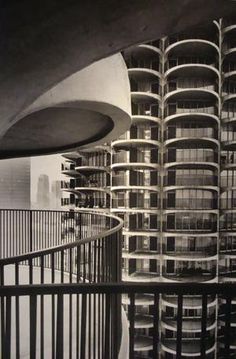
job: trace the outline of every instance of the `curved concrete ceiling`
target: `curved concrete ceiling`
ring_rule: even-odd
[[[0,20],[1,29],[0,34],[0,104],[1,108],[0,121],[0,136],[7,132],[12,125],[19,119],[20,113],[30,106],[41,96],[59,83],[79,70],[100,59],[115,53],[129,46],[181,31],[188,27],[201,24],[219,17],[232,14],[236,9],[235,1],[225,0],[183,0],[180,7],[179,1],[173,0],[100,0],[96,1],[92,0],[83,1],[79,0],[49,0],[33,1],[27,0],[19,1],[13,0],[1,5]],[[59,144],[62,148],[66,143],[60,143],[60,139]],[[67,139],[69,145],[71,139]],[[31,136],[30,130],[27,135]],[[9,142],[5,145],[10,146]]]
[[[130,106],[130,88],[127,70],[121,54],[117,54],[96,62],[70,76],[40,96],[28,107],[21,112],[15,118],[14,124],[10,123],[7,130],[1,134],[0,141],[0,158],[18,156],[42,154],[67,151],[73,149],[80,148],[86,144],[95,145],[101,142],[107,142],[120,136],[129,127],[131,122]]]

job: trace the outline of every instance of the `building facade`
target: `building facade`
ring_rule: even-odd
[[[112,143],[110,161],[97,165],[95,152],[89,152],[95,162],[93,169],[76,162],[75,176],[85,175],[87,181],[96,177],[96,186],[83,184],[78,188],[79,198],[86,197],[81,207],[108,208],[108,203],[101,205],[94,192],[108,193],[110,188],[110,211],[124,219],[123,242],[123,280],[131,281],[207,283],[234,281],[236,266],[236,82],[236,20],[228,21],[220,20],[205,28],[190,30],[184,33],[130,48],[124,52],[131,86],[132,114],[132,123],[130,130]],[[201,333],[202,304],[200,296],[184,297],[182,333],[182,358],[201,357],[200,337]],[[135,325],[135,349],[137,358],[148,358],[152,348],[154,300],[150,295],[141,294],[136,300]],[[173,295],[162,296],[158,307],[159,313],[160,358],[175,358],[177,334],[177,300]],[[226,302],[214,296],[208,296],[206,332],[207,340],[207,358],[221,358],[221,339],[224,334],[224,317],[222,313]],[[236,355],[235,320],[230,345],[232,356]],[[129,298],[123,298],[124,304],[129,312]],[[232,301],[232,313],[236,308],[236,302]],[[89,194],[93,191],[94,201]]]
[[[5,209],[31,209],[31,198],[30,187],[31,183],[30,172],[31,168],[30,163],[30,158],[18,158],[20,159],[1,160],[0,163],[0,208]]]

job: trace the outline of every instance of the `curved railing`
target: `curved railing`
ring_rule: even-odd
[[[1,288],[7,288],[11,285],[30,288],[34,285],[45,285],[53,289],[54,284],[73,283],[115,283],[121,281],[121,238],[122,222],[119,218],[102,214],[83,212],[8,210],[0,210],[0,248],[1,252],[0,267],[0,278]],[[109,358],[117,358],[120,342],[116,339],[121,337],[121,307],[120,296],[109,303],[103,295],[86,296],[78,295],[74,298],[66,296],[58,298],[57,303],[53,294],[48,297],[40,296],[39,313],[37,315],[37,304],[36,297],[32,291],[33,298],[29,296],[30,299],[17,297],[9,309],[8,299],[1,299],[1,342],[0,347],[2,358],[14,357],[18,358],[25,357],[35,358],[39,355],[46,358],[51,357],[55,358],[74,357],[75,353],[82,358],[92,358],[92,351],[96,351],[97,355],[103,357],[106,350]],[[104,341],[105,335],[112,343],[115,332],[116,345],[107,347]],[[8,335],[8,315],[12,315],[11,329],[11,336]],[[67,339],[58,339],[59,332],[64,332],[69,334]],[[105,318],[109,312],[109,336]],[[28,337],[23,334],[29,329]],[[51,325],[47,327],[50,319]],[[57,324],[54,322],[57,316]]]
[[[188,304],[189,296],[196,298],[196,293],[199,297],[201,313],[200,349],[196,348],[196,355],[206,357],[211,338],[207,334],[207,318],[209,297],[218,295],[226,301],[223,316],[224,324],[222,339],[224,345],[222,358],[232,358],[229,335],[232,324],[231,311],[236,296],[234,284],[171,283],[120,283],[120,244],[122,222],[115,217],[83,212],[28,211],[0,210],[0,237],[1,241],[0,278],[0,358],[49,358],[58,359],[69,358],[114,359],[135,358],[137,349],[136,344],[138,339],[145,341],[146,337],[136,337],[136,305],[146,294],[154,309],[150,324],[153,328],[152,336],[149,338],[150,358],[156,358],[161,344],[159,309],[160,296],[175,295],[176,314],[173,318],[176,326],[174,352],[177,358],[181,358],[185,350],[185,338],[182,329],[185,320],[183,309]],[[128,336],[128,327],[121,318],[121,294],[125,295],[130,323]],[[47,248],[51,238],[52,247]],[[50,234],[45,238],[46,233]]]

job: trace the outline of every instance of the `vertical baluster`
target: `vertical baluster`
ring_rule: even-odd
[[[80,295],[78,294],[76,294],[76,359],[80,358],[79,357],[80,344],[79,335],[80,331],[79,324],[79,318],[80,300]],[[76,250],[77,255],[76,258],[76,278],[78,284],[80,281],[80,266],[81,246],[79,245],[77,245]]]
[[[63,308],[63,296],[62,294],[58,294],[57,297],[57,316],[56,343],[56,359],[63,359],[64,355],[64,326],[63,315],[64,317]]]
[[[92,263],[91,258],[91,242],[89,242],[87,246],[88,246],[88,279],[90,283],[92,280],[92,272],[91,267]]]
[[[32,211],[29,211],[29,224],[30,228],[29,226],[30,229],[29,238],[30,236],[29,241],[29,249],[31,253],[33,250],[33,235],[32,220]]]
[[[20,296],[16,295],[15,300],[15,313],[16,337],[16,359],[20,359],[20,320],[19,301],[19,297]],[[19,285],[19,265],[17,262],[15,265],[15,285]]]
[[[88,294],[88,357],[91,358],[91,325],[92,327],[91,320],[91,294]]]
[[[93,296],[93,357],[94,359],[96,358],[97,350],[96,344],[97,342],[97,333],[96,329],[97,317],[97,310],[96,297],[97,297],[95,293]]]
[[[105,350],[104,344],[105,346],[105,329],[104,331],[105,325],[105,321],[104,323],[105,319],[105,294],[101,294],[101,342],[102,346],[101,344],[102,358],[103,356],[103,354]]]
[[[231,302],[232,298],[228,296],[226,297],[225,312],[225,333],[224,337],[225,347],[225,351],[224,358],[230,358],[230,343],[231,331],[230,333],[231,325]]]
[[[72,359],[72,294],[69,294],[69,358]],[[69,252],[69,280],[71,284],[72,282],[72,249],[70,248],[68,252]]]
[[[37,327],[37,299],[36,295],[31,295],[30,298],[30,359],[36,359],[36,345]]]
[[[102,281],[101,280],[101,248],[100,244],[101,246],[99,239],[98,242],[98,266],[97,270],[98,278],[98,282]]]
[[[79,359],[80,342],[80,338],[79,336],[80,330],[79,326],[80,310],[80,298],[79,294],[76,294],[76,359]]]
[[[52,359],[55,359],[55,295],[52,294],[51,299],[51,311],[52,309],[51,315],[52,315],[51,319],[52,323],[52,330],[51,334],[52,340]],[[51,253],[51,283],[53,284],[55,281],[55,258],[54,253]]]
[[[82,247],[83,249],[83,268],[82,279],[84,283],[86,280],[86,244],[81,245],[84,247]]]
[[[106,281],[105,270],[105,242],[104,238],[100,238],[100,239],[102,246],[102,255],[101,253],[102,257],[101,260],[102,276],[102,282],[105,282]]]
[[[43,359],[44,359],[44,297],[42,294],[40,297],[40,358]],[[44,258],[43,254],[40,258],[40,283],[43,284],[44,282]]]
[[[82,299],[81,318],[81,328],[80,335],[81,333],[80,342],[80,358],[86,358],[85,353],[86,355],[86,328],[87,320],[86,322],[87,312],[87,298],[86,294],[82,294]]]
[[[102,334],[101,325],[101,294],[98,294],[98,359],[100,359],[101,351],[101,332]]]
[[[134,358],[134,344],[135,330],[134,326],[135,322],[135,296],[132,292],[132,294],[130,294],[130,301],[128,314],[129,320],[129,326],[130,324],[129,331],[129,337],[130,335],[129,342],[129,358],[132,359]]]
[[[91,294],[88,294],[88,357],[91,358],[91,326],[92,328],[91,319]],[[88,249],[88,279],[90,283],[92,280],[91,262],[91,243],[90,241],[87,245]]]
[[[181,359],[182,345],[182,329],[183,311],[183,296],[184,295],[180,294],[178,296],[178,300],[177,317],[177,336],[176,353],[176,359]]]
[[[6,325],[5,342],[5,354],[4,359],[10,359],[11,357],[11,319],[11,296],[7,296],[6,299]]]
[[[29,268],[29,284],[33,284],[33,272],[32,259],[30,259],[28,260]]]
[[[93,244],[93,281],[96,282],[97,282],[97,240],[95,240]]]
[[[105,309],[105,347],[104,358],[106,359],[110,359],[111,357],[110,347],[111,345],[111,333],[110,329],[111,317],[111,294],[109,293],[106,294]]]
[[[159,331],[158,327],[159,323],[159,293],[155,293],[154,298],[154,302],[153,321],[153,326],[154,324],[153,331],[153,357],[156,358],[158,357],[158,353],[159,337]]]
[[[65,282],[64,281],[64,250],[62,250],[60,251],[61,259],[61,283]]]
[[[5,325],[5,301],[3,296],[1,296],[1,357],[4,358],[4,343]],[[0,282],[1,286],[4,286],[4,266],[0,266]]]
[[[202,310],[201,327],[201,357],[202,359],[206,357],[206,337],[207,333],[206,329],[207,325],[207,302],[208,296],[204,294],[202,296]]]

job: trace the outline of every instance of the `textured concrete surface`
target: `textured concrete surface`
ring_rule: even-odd
[[[39,153],[51,153],[56,151],[60,152],[85,145],[89,143],[97,144],[97,141],[107,142],[113,138],[117,137],[127,129],[130,125],[130,89],[128,76],[125,62],[120,54],[116,54],[105,59],[100,60],[96,62],[68,77],[46,92],[36,99],[32,104],[17,115],[14,120],[15,124],[9,123],[9,128],[0,141],[0,157],[10,157],[15,155],[33,155]]]
[[[117,52],[131,45],[151,40],[171,33],[175,33],[194,25],[205,23],[221,16],[230,15],[235,12],[236,6],[235,2],[230,0],[184,0],[180,1],[172,0],[102,0],[94,1],[70,0],[65,2],[61,0],[21,1],[12,0],[1,5],[0,20],[0,65],[1,69],[0,80],[0,113],[1,136],[16,122],[19,115],[39,97],[44,93],[72,74],[97,60]],[[28,136],[35,135],[29,131]],[[55,130],[54,137],[58,136]]]

